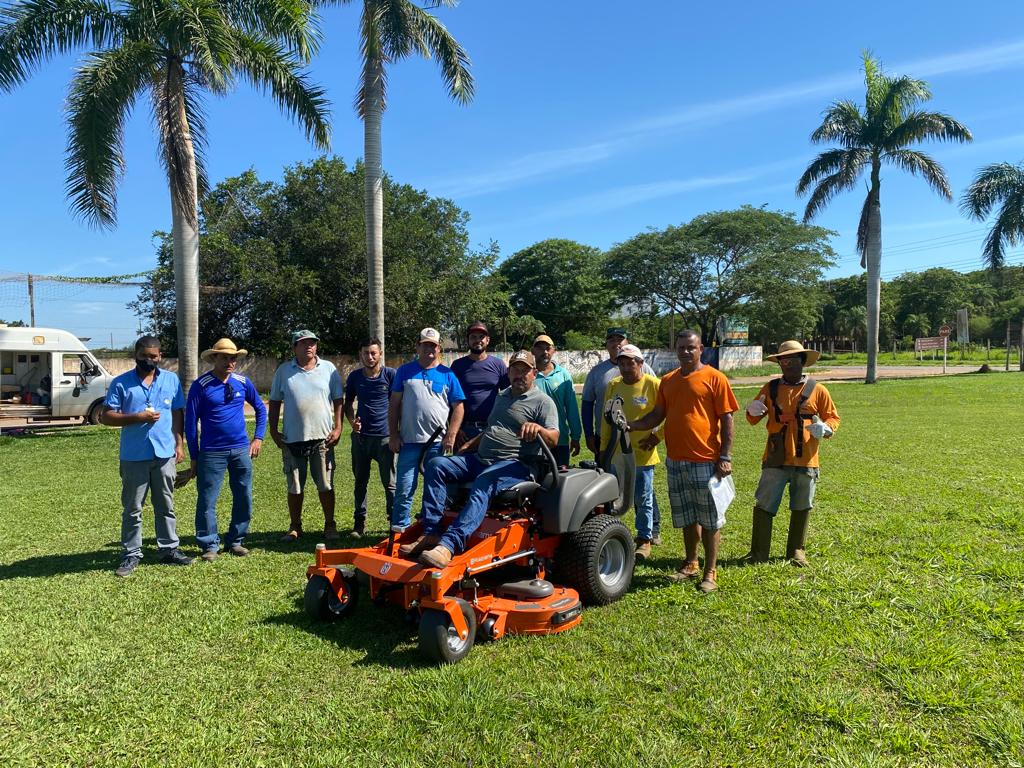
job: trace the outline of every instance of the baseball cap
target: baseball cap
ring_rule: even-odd
[[[467,334],[475,332],[481,332],[489,336],[490,334],[489,330],[485,324],[481,321],[477,321],[472,324],[468,327]]]
[[[427,327],[420,330],[419,342],[428,342],[433,343],[439,346],[441,344],[439,331],[436,329],[431,327]]]
[[[536,368],[534,357],[531,352],[524,350],[519,350],[511,355],[508,362],[509,367],[517,363],[527,364],[532,369]]]
[[[310,330],[306,329],[301,329],[292,333],[291,339],[291,343],[293,346],[301,340],[308,339],[319,340],[317,335]]]
[[[549,335],[545,334],[540,334],[533,340],[533,345],[540,343],[545,343],[553,347],[555,346],[553,340]]]
[[[612,327],[607,329],[606,336],[606,340],[610,339],[614,336],[620,336],[624,338],[628,338],[628,335],[626,329],[621,327]]]
[[[625,344],[620,347],[616,356],[616,361],[623,356],[631,357],[643,363],[645,359],[639,348],[631,344]]]

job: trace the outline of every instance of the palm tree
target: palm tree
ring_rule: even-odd
[[[985,220],[997,205],[1001,204],[983,248],[983,255],[990,269],[996,271],[1005,264],[1004,246],[1014,246],[1024,241],[1024,164],[995,163],[981,169],[961,200],[961,208],[966,215],[978,220]]]
[[[932,97],[928,85],[923,81],[904,76],[890,77],[882,72],[880,63],[866,52],[863,56],[866,92],[864,108],[848,100],[836,102],[826,110],[822,124],[810,135],[814,143],[837,141],[841,146],[822,153],[808,166],[797,185],[797,194],[802,195],[814,187],[805,209],[804,222],[809,222],[839,192],[853,188],[865,170],[870,172],[870,181],[857,232],[857,248],[867,272],[867,342],[868,358],[866,384],[876,381],[880,308],[881,224],[880,201],[881,165],[885,162],[923,178],[940,196],[952,201],[952,195],[944,169],[931,157],[907,146],[928,139],[968,142],[973,138],[967,128],[947,115],[919,110],[919,105]]]
[[[383,178],[381,144],[381,123],[386,104],[387,65],[417,52],[437,62],[451,98],[464,105],[472,99],[474,88],[468,55],[439,20],[410,0],[364,0],[360,34],[363,66],[355,107],[364,124],[365,218],[366,233],[370,336],[384,341],[383,211]],[[457,5],[457,0],[435,0],[428,8]]]
[[[116,223],[117,186],[124,169],[123,138],[125,124],[140,95],[148,92],[171,197],[179,366],[179,375],[186,388],[198,374],[198,199],[208,190],[203,155],[206,144],[203,93],[228,94],[239,77],[270,93],[286,113],[299,122],[317,147],[328,147],[327,101],[322,90],[309,82],[302,68],[317,45],[316,19],[305,0],[125,0],[116,4],[103,0],[22,0],[0,12],[0,89],[9,91],[26,80],[33,69],[46,59],[82,48],[91,48],[71,81],[66,109],[69,128],[66,187],[72,210],[92,225],[112,228]]]

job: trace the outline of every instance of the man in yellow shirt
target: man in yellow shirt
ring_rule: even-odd
[[[661,438],[658,430],[634,431],[632,437],[636,467],[634,494],[635,524],[637,532],[636,547],[636,558],[644,560],[651,556],[654,518],[654,469],[660,462],[657,446]],[[644,356],[635,345],[626,344],[619,349],[616,361],[621,375],[611,380],[606,388],[603,401],[606,405],[616,397],[621,398],[625,415],[628,421],[634,421],[650,413],[657,403],[659,381],[656,376],[644,372]],[[603,428],[600,438],[600,450],[603,454],[609,444],[611,430]]]
[[[827,389],[803,374],[804,365],[813,365],[818,359],[819,352],[805,349],[799,341],[792,340],[781,343],[777,354],[765,357],[780,364],[783,376],[764,385],[755,399],[746,407],[746,419],[753,426],[767,416],[768,441],[762,460],[762,473],[755,495],[750,563],[768,562],[773,521],[788,485],[791,515],[785,556],[796,566],[806,566],[805,539],[819,471],[818,448],[821,440],[831,438],[841,420]]]

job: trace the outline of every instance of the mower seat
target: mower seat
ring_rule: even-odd
[[[540,489],[541,485],[536,482],[528,480],[518,482],[514,485],[500,491],[497,495],[492,498],[491,506],[498,508],[517,508],[522,506],[529,497]]]

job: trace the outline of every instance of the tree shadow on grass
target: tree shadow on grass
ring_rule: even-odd
[[[378,607],[365,598],[357,607],[353,614],[333,622],[325,622],[314,620],[305,613],[301,596],[295,600],[293,611],[268,617],[260,623],[269,625],[293,627],[335,644],[342,649],[363,651],[365,656],[353,664],[356,666],[379,665],[403,669],[416,669],[431,666],[414,645],[415,634],[405,619],[403,612],[395,606]],[[366,598],[365,591],[361,597]]]
[[[17,578],[46,578],[61,575],[99,571],[113,571],[122,559],[121,546],[119,541],[111,541],[103,548],[94,551],[71,553],[57,553],[32,557],[6,564],[0,564],[0,581]],[[158,564],[159,554],[155,537],[143,540],[143,565]],[[186,547],[181,547],[184,553],[191,556],[197,553]]]
[[[306,531],[297,541],[284,542],[280,540],[285,530],[251,533],[246,536],[246,546],[263,551],[274,552],[286,554],[305,553],[312,555],[318,543],[327,543],[329,549],[346,549],[361,548],[373,546],[386,537],[386,534],[369,533],[359,538],[352,536],[350,531],[339,531],[340,540],[332,542],[325,542],[321,531],[317,530]]]

